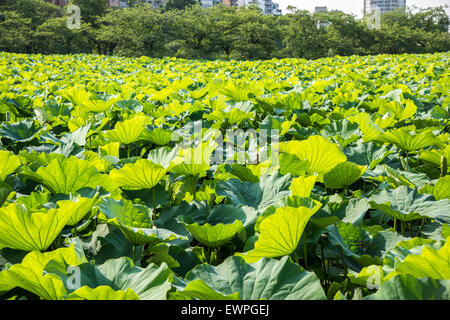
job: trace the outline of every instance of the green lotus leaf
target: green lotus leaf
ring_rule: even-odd
[[[148,128],[141,133],[141,139],[149,141],[159,146],[164,146],[168,144],[172,141],[172,130],[162,128],[158,127],[150,126]]]
[[[366,248],[370,246],[370,237],[368,232],[350,223],[339,222],[335,225],[329,226],[326,229],[329,235],[329,242],[333,245],[337,255],[339,256],[343,252],[346,265],[351,269],[359,272],[363,266],[359,261],[360,259],[365,253]]]
[[[414,117],[415,114],[417,110],[417,107],[412,100],[406,100],[405,106],[401,106],[403,105],[398,101],[391,101],[384,104],[379,108],[378,112],[382,115],[386,115],[387,113],[392,116],[396,119],[400,121],[410,118]]]
[[[145,268],[135,266],[131,259],[127,257],[123,257],[116,259],[109,259],[104,264],[97,266],[90,263],[78,264],[80,279],[80,288],[87,287],[93,289],[105,286],[109,287],[116,291],[121,290],[129,293],[125,296],[136,298],[136,296],[130,293],[127,289],[131,289],[141,300],[165,300],[168,291],[171,287],[172,277],[172,273],[164,262],[160,267],[154,264],[150,264]],[[70,275],[62,270],[57,275],[66,283],[69,281]],[[92,290],[87,289],[83,289],[82,292],[89,292],[93,294]],[[46,271],[54,271],[47,266]],[[96,289],[98,294],[103,289]],[[76,291],[70,293],[76,295]]]
[[[304,198],[308,198],[310,195],[317,179],[317,176],[313,176],[305,177],[307,176],[302,176],[300,177],[294,178],[292,181],[289,189],[291,190],[293,196],[296,196]]]
[[[320,136],[312,136],[307,139],[302,141],[291,141],[280,147],[280,151],[296,155],[301,160],[307,160],[309,163],[309,167],[306,173],[312,173],[325,174],[338,164],[347,160],[346,156],[342,152],[337,145],[332,143]]]
[[[100,157],[112,156],[118,159],[120,158],[119,153],[120,146],[120,142],[112,142],[99,147],[99,153]]]
[[[383,134],[379,139],[384,142],[391,143],[395,145],[399,148],[407,152],[412,152],[432,146],[440,146],[442,143],[433,133],[429,131],[418,133],[414,132],[407,128],[400,128],[391,130]]]
[[[259,182],[259,176],[254,173],[249,167],[239,164],[222,164],[217,167],[215,174],[215,178],[219,180],[227,180],[231,179],[236,178],[244,182],[251,182],[255,183]]]
[[[236,108],[233,109],[231,109],[228,113],[222,110],[216,109],[212,112],[203,116],[206,120],[210,121],[225,122],[238,125],[242,122],[253,117],[252,113],[245,112]]]
[[[7,151],[0,150],[0,181],[2,181],[10,174],[15,172],[16,170],[21,164],[19,157],[18,157],[11,153]]]
[[[450,199],[450,175],[446,175],[448,176],[441,177],[436,183],[433,188],[433,195],[436,200],[449,199]]]
[[[407,274],[401,274],[383,283],[379,289],[374,295],[367,297],[367,299],[382,300],[416,300],[414,301],[423,300],[450,300],[450,280],[437,280],[430,278],[415,278],[414,276]]]
[[[204,143],[198,145],[197,147],[193,148],[182,149],[180,158],[181,158],[183,162],[179,161],[169,171],[177,174],[193,176],[204,174],[210,167],[211,157],[214,150],[217,146],[217,143],[204,142]]]
[[[258,215],[258,211],[254,208],[245,206],[239,207],[233,205],[229,205],[223,204],[213,208],[207,218],[207,222],[213,225],[221,223],[226,224],[231,224],[238,220],[242,222],[243,226],[247,229],[253,227],[256,221]]]
[[[178,147],[171,149],[167,147],[163,147],[161,148],[155,149],[150,151],[148,156],[148,160],[149,160],[156,164],[159,164],[168,170],[172,167],[172,166],[178,164],[174,161],[177,157],[179,151]]]
[[[238,294],[241,299],[246,300],[259,300],[263,299],[272,300],[324,300],[325,296],[319,280],[313,272],[307,272],[298,265],[292,262],[290,258],[286,256],[278,260],[264,258],[255,263],[247,263],[241,258],[233,256],[227,258],[223,263],[217,266],[213,266],[205,264],[196,267],[186,275],[186,280],[191,281],[201,280],[211,289],[227,296]],[[194,293],[191,290],[188,294],[197,299],[203,299],[202,292]]]
[[[207,300],[240,300],[240,295],[238,291],[229,295],[222,294],[222,293],[215,290],[206,284],[203,280],[198,279],[190,281],[185,287],[184,290],[179,293],[184,297],[192,299]]]
[[[213,225],[207,223],[200,225],[197,223],[186,223],[184,217],[182,216],[177,219],[179,220],[192,235],[196,240],[205,245],[212,248],[220,247],[229,241],[237,235],[244,228],[242,223],[240,220],[236,220],[232,223],[228,224],[220,223]]]
[[[149,246],[153,246],[159,243],[170,241],[176,239],[182,239],[186,240],[187,238],[165,229],[154,228],[151,218],[151,209],[143,205],[137,205],[127,200],[116,200],[109,198],[104,198],[98,205],[100,209],[99,219],[116,226],[120,229],[128,240],[135,245],[139,245],[148,244]]]
[[[243,253],[237,253],[235,254],[242,257],[248,262],[255,262],[263,257],[272,258],[291,254],[295,251],[308,221],[320,207],[318,204],[315,208],[300,207],[296,208],[292,207],[285,207],[277,208],[274,214],[267,217],[260,223],[259,227],[260,235],[254,246],[253,250]]]
[[[115,290],[108,286],[99,286],[95,288],[91,288],[87,286],[84,286],[69,294],[66,299],[69,300],[140,300],[139,297],[132,289],[128,288],[126,291],[122,290]]]
[[[110,176],[115,185],[127,190],[150,189],[157,185],[165,175],[167,171],[164,167],[149,160],[143,159],[139,159],[133,164],[127,163],[120,169],[114,169],[110,172]]]
[[[359,129],[357,124],[344,119],[345,120],[339,120],[335,121],[330,124],[325,126],[323,130],[323,135],[326,139],[332,137],[340,146],[345,147],[354,142],[360,139],[361,133]]]
[[[0,125],[0,135],[9,139],[15,142],[25,142],[30,141],[35,138],[38,131],[39,133],[39,128],[35,124],[34,120],[24,120],[19,122],[11,124],[4,124]]]
[[[419,174],[411,173],[406,171],[396,170],[386,165],[382,165],[385,171],[387,176],[385,180],[395,187],[398,187],[402,185],[412,188],[421,188],[430,181],[429,180],[426,174]]]
[[[292,179],[289,175],[280,176],[277,172],[270,175],[265,175],[261,176],[259,183],[243,182],[237,179],[231,179],[227,181],[219,181],[216,186],[216,192],[218,196],[228,197],[233,204],[247,206],[263,211],[269,206],[290,195],[289,187]]]
[[[359,141],[356,147],[350,147],[345,149],[344,151],[349,161],[353,162],[359,165],[363,165],[367,166],[371,171],[379,164],[389,155],[393,152],[388,150],[387,149],[386,144],[379,149],[374,142],[366,143]]]
[[[440,149],[428,150],[421,152],[420,157],[422,160],[433,165],[434,166],[440,168],[442,160],[442,156],[443,157],[448,160],[447,161],[447,172],[450,172],[450,145],[446,145],[445,149]]]
[[[144,131],[146,126],[150,121],[149,117],[139,115],[131,119],[126,120],[122,122],[118,122],[113,129],[108,131],[104,133],[104,137],[112,142],[119,142],[123,144],[130,144],[135,142],[139,140],[141,135]]]
[[[16,287],[18,287],[38,295],[41,299],[54,300],[58,300],[62,299],[68,294],[63,281],[58,275],[51,273],[45,273],[44,270],[47,264],[52,261],[54,265],[64,268],[67,266],[76,266],[87,262],[87,261],[79,244],[74,243],[69,248],[62,248],[52,251],[43,253],[36,251],[31,252],[25,257],[21,263],[15,264],[9,268],[0,272],[0,292],[6,292]]]
[[[73,212],[70,218],[67,222],[68,225],[73,226],[80,222],[93,208],[97,201],[97,197],[90,198],[80,197],[75,198],[77,199],[57,201],[59,209],[68,212]]]
[[[353,116],[349,117],[348,120],[358,123],[360,129],[362,133],[364,142],[369,142],[377,140],[383,133],[384,131],[377,126],[371,119],[369,114],[365,113],[360,113],[360,114]]]
[[[393,218],[403,221],[410,221],[420,219],[424,216],[442,221],[446,223],[450,222],[450,200],[446,199],[438,201],[434,200],[433,196],[429,195],[420,195],[415,189],[411,189],[405,186],[401,186],[393,190],[384,190],[377,194],[373,195],[370,199],[371,207],[382,211]]]
[[[387,274],[386,279],[389,279],[400,273],[396,270],[398,265],[404,261],[408,256],[416,255],[420,255],[425,247],[428,247],[436,251],[441,249],[445,242],[441,241],[432,240],[426,239],[415,238],[411,239],[398,242],[394,247],[389,249],[384,256],[383,263],[383,271]]]
[[[306,160],[301,160],[295,155],[287,153],[281,153],[279,156],[279,169],[280,173],[284,175],[286,174],[290,174],[293,176],[300,176],[305,175],[307,171],[309,166],[309,162]]]
[[[74,213],[64,208],[58,209],[51,209],[47,212],[36,212],[30,211],[23,205],[14,203],[0,209],[0,248],[6,247],[26,251],[31,251],[35,250],[42,251],[46,250],[56,238],[67,223]]]
[[[337,165],[332,169],[324,175],[324,179],[323,180],[326,187],[332,189],[346,189],[360,178],[364,173],[367,168],[366,166],[360,166],[354,163],[350,162],[342,162]]]
[[[395,266],[395,270],[400,273],[406,273],[412,275],[417,278],[429,277],[435,279],[441,279],[450,280],[450,238],[448,238],[445,244],[440,250],[436,250],[427,246],[425,246],[419,255],[413,254],[408,255],[403,261]]]
[[[51,160],[47,166],[38,168],[36,172],[34,172],[29,168],[25,168],[21,174],[27,177],[42,184],[50,190],[54,194],[67,194],[76,192],[81,189],[88,187],[94,189],[98,186],[103,186],[105,181],[104,176],[97,171],[96,167],[86,160],[82,160],[72,156],[68,158],[58,158]]]

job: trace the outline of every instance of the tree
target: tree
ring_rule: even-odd
[[[31,27],[32,23],[30,18],[24,18],[19,14],[13,11],[7,11],[2,13],[4,17],[4,21],[0,21],[0,51],[6,51],[20,53],[33,53],[32,46],[33,31]]]
[[[97,33],[96,40],[101,43],[102,53],[111,54],[116,54],[126,56],[141,56],[143,55],[155,57],[164,55],[164,39],[161,28],[161,12],[146,5],[118,10],[109,11],[107,15],[99,19],[100,27]]]

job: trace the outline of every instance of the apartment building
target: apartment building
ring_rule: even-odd
[[[406,7],[406,0],[364,0],[364,13],[365,15],[378,10],[382,13],[389,12],[393,11],[393,10]]]

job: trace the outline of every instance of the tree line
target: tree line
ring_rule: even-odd
[[[250,60],[254,59],[293,58],[313,59],[337,55],[359,55],[448,52],[450,48],[449,18],[442,7],[418,10],[413,12],[409,9],[382,14],[380,28],[372,28],[367,21],[339,11],[316,13],[290,8],[289,13],[282,16],[264,15],[257,7],[243,8],[216,6],[204,9],[197,4],[184,7],[175,1],[167,2],[177,4],[172,7],[154,10],[149,5],[138,4],[125,9],[108,8],[107,0],[71,0],[70,4],[80,6],[81,20],[80,29],[68,28],[67,21],[73,17],[64,9],[40,0],[0,0],[0,51],[51,54],[91,53],[108,55],[161,57],[170,56],[182,58]]]

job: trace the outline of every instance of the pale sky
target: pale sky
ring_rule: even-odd
[[[358,17],[362,17],[363,7],[364,0],[273,0],[273,2],[279,3],[282,9],[284,14],[287,13],[286,8],[290,5],[297,7],[299,9],[304,9],[313,12],[315,6],[327,6],[329,10],[340,10],[347,13],[354,14]],[[407,6],[416,6],[420,8],[434,7],[448,5],[450,6],[450,0],[407,0]],[[447,8],[447,13],[450,14],[450,8]]]

